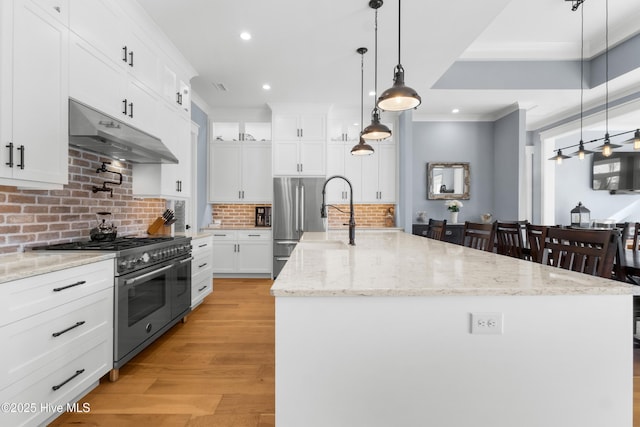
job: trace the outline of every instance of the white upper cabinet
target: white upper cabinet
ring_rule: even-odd
[[[326,172],[325,160],[326,156],[326,114],[287,114],[273,113],[273,173],[277,176],[289,175],[304,176],[324,176]]]
[[[363,156],[362,161],[362,202],[367,203],[396,203],[397,164],[396,157],[396,145],[391,141],[383,141],[381,142],[368,142],[375,149],[375,153],[369,156]]]
[[[209,202],[214,203],[272,203],[271,145],[269,142],[242,141],[242,142],[212,141],[209,147]]]
[[[68,41],[69,31],[65,25],[67,9],[66,2],[55,3],[50,1],[14,0],[0,3],[0,15],[2,22],[0,29],[0,85],[2,92],[0,99],[0,184],[36,188],[59,188],[68,181]]]

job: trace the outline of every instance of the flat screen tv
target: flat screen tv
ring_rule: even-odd
[[[618,193],[640,191],[640,152],[614,152],[611,156],[605,157],[599,153],[593,153],[592,174],[592,190],[605,190],[614,193]]]

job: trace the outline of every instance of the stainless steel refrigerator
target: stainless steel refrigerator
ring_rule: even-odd
[[[325,221],[321,217],[320,213],[322,201],[322,188],[325,182],[325,178],[309,178],[279,177],[274,179],[274,185],[272,215],[272,225],[274,244],[273,253],[274,257],[273,272],[274,278],[279,274],[302,235],[306,231],[326,231]]]

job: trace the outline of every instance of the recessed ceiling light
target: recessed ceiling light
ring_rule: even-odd
[[[241,39],[244,40],[250,40],[252,37],[250,33],[248,32],[242,32],[240,35]]]
[[[272,87],[268,84],[263,84],[262,87],[264,90],[270,90],[271,88]]]
[[[458,108],[454,108],[452,111],[453,114],[455,114],[459,113],[460,110]]]

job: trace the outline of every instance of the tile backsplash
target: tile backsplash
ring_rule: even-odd
[[[212,204],[212,219],[215,221],[220,220],[222,228],[227,227],[237,228],[240,227],[255,227],[255,208],[258,206],[269,206],[271,205],[259,204]]]
[[[69,183],[60,190],[29,190],[8,186],[0,186],[0,253],[18,252],[33,246],[77,240],[88,239],[90,229],[96,226],[96,213],[103,211],[112,212],[111,219],[118,228],[118,236],[138,234],[145,234],[148,225],[165,210],[165,199],[135,199],[132,195],[132,168],[130,164],[114,161],[96,154],[76,149],[69,149]],[[117,171],[123,174],[122,186],[113,186],[113,198],[106,192],[92,193],[93,186],[102,187],[103,181],[118,181],[113,173],[96,173],[104,161],[112,161],[107,169]]]

